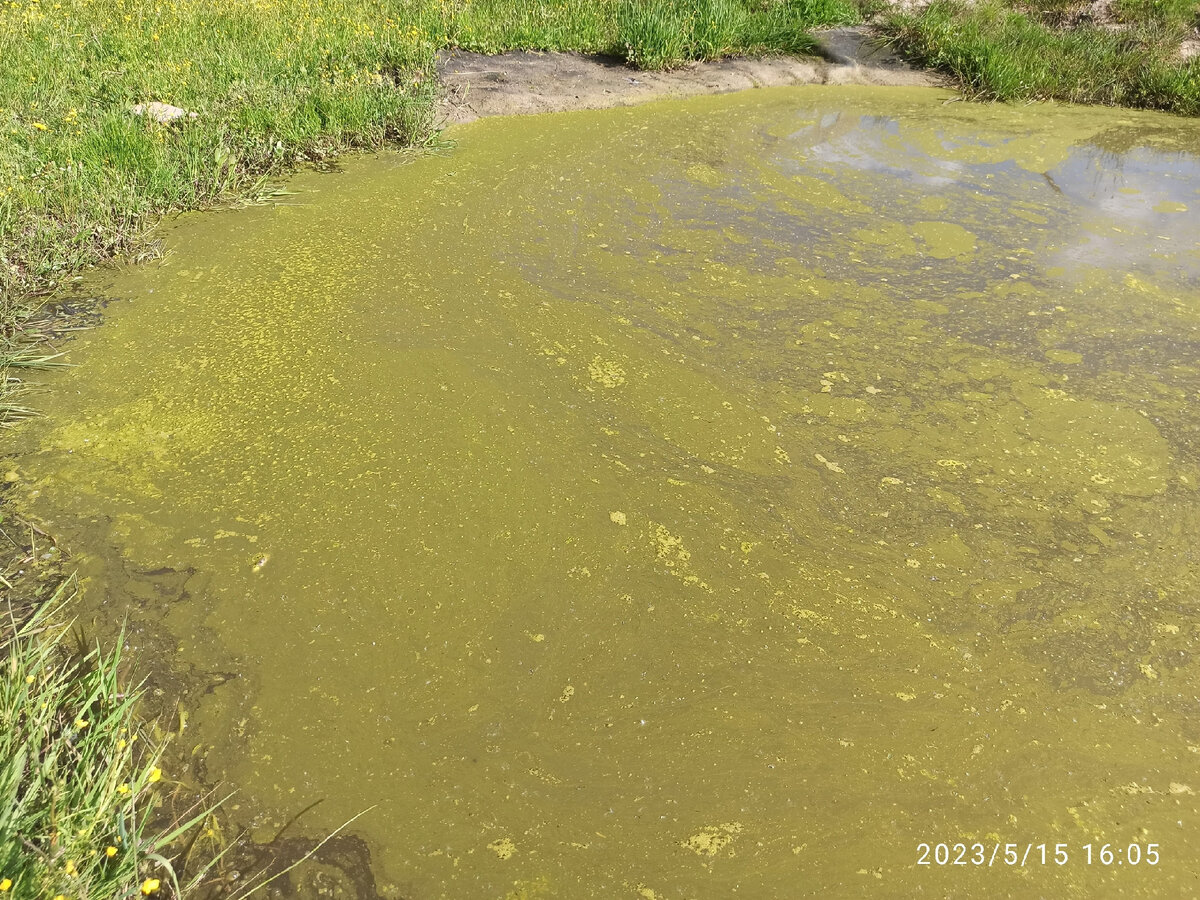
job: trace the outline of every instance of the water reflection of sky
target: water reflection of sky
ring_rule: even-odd
[[[818,123],[797,129],[790,137],[791,142],[808,146],[808,159],[814,162],[844,166],[886,177],[938,188],[960,183],[964,180],[965,166],[959,161],[930,157],[903,141],[898,120],[889,117],[838,112],[824,115]]]
[[[757,278],[803,271],[836,281],[882,290],[887,300],[911,305],[916,319],[928,314],[928,301],[947,309],[938,326],[960,338],[1041,361],[1048,342],[1073,347],[1114,372],[1134,364],[1161,368],[1194,352],[1157,337],[1172,299],[1194,294],[1200,274],[1200,136],[1194,151],[1175,137],[1188,129],[1169,121],[1147,139],[1145,122],[1116,123],[1098,132],[1083,115],[1031,119],[997,110],[995,123],[990,116],[864,115],[856,110],[829,112],[801,109],[785,121],[765,118],[748,127],[696,131],[649,166],[650,200],[632,194],[598,199],[591,221],[622,220],[633,223],[607,253],[633,255],[655,265],[669,259],[673,279],[705,283],[710,263]],[[550,241],[552,254],[509,260],[563,297],[579,297],[576,281],[562,271],[563,247]],[[582,261],[596,249],[580,216],[567,255]],[[1068,308],[1088,321],[1069,335],[1052,332],[1052,321]],[[965,251],[936,247],[937,232],[955,234],[954,225],[968,232]],[[1149,283],[1167,305],[1133,293]]]
[[[1048,150],[1045,172],[1028,163],[1038,144],[1029,135],[994,133],[982,136],[965,131],[979,123],[953,123],[936,133],[940,149],[908,140],[899,118],[850,112],[797,113],[799,124],[779,140],[765,142],[767,164],[784,176],[816,175],[870,208],[871,214],[798,215],[793,205],[762,203],[754,171],[738,172],[718,192],[669,191],[674,214],[697,225],[745,227],[736,210],[755,204],[756,229],[765,242],[757,246],[761,260],[766,243],[776,242],[780,256],[797,247],[828,274],[844,278],[867,274],[834,235],[870,225],[872,217],[904,222],[939,220],[959,223],[992,244],[991,253],[1006,255],[1018,249],[1032,251],[1032,258],[1020,260],[1030,276],[1050,270],[1059,278],[1083,266],[1135,272],[1152,267],[1162,282],[1183,284],[1200,281],[1200,155],[1137,146],[1137,127],[1110,129],[1094,142],[1071,145],[1056,161]],[[924,259],[950,283],[978,287],[980,256],[971,261]],[[917,207],[919,200],[944,197],[947,207],[939,213]],[[914,283],[902,273],[896,287]]]
[[[1176,297],[1193,292],[1200,279],[1200,152],[1178,152],[1164,140],[1138,145],[1140,123],[1114,125],[1097,136],[1086,127],[1070,132],[1020,130],[1000,119],[993,128],[987,119],[917,121],[907,117],[798,110],[792,123],[760,122],[753,134],[722,134],[725,144],[695,149],[653,175],[663,197],[639,238],[639,255],[708,258],[755,274],[774,275],[797,264],[822,277],[884,289],[888,298],[927,311],[926,300],[949,309],[939,326],[963,339],[1041,360],[1047,341],[1068,343],[1114,372],[1137,363],[1158,370],[1192,354],[1192,348],[1156,339],[1159,313],[1121,286],[1130,274]],[[973,250],[946,255],[924,240],[931,223],[958,225],[976,238]],[[1080,331],[1069,338],[1046,330],[1064,307],[1089,318],[1088,333],[1105,336],[1093,347]]]
[[[1146,148],[1133,148],[1124,152],[1113,152],[1090,144],[1076,148],[1068,159],[1047,174],[1065,198],[1082,211],[1078,229],[1062,247],[1055,262],[1064,265],[1075,263],[1134,270],[1145,269],[1153,260],[1166,258],[1171,262],[1175,279],[1194,282],[1200,279],[1200,257],[1194,252],[1200,237],[1200,158],[1187,153],[1167,153]]]

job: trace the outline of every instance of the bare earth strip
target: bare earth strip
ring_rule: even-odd
[[[668,96],[725,93],[751,88],[801,84],[851,84],[913,86],[939,86],[947,83],[933,73],[915,70],[887,51],[862,28],[842,28],[818,34],[825,58],[732,59],[697,64],[670,72],[634,71],[615,59],[568,53],[511,52],[492,56],[460,51],[445,51],[439,58],[439,75],[445,88],[437,120],[440,127],[463,123],[482,117],[626,106]]]

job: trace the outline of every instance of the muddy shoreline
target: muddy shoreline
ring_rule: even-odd
[[[950,82],[938,74],[912,68],[886,46],[884,39],[866,27],[846,27],[816,33],[822,56],[814,57],[734,58],[702,63],[667,72],[638,71],[612,57],[519,51],[488,55],[456,50],[441,53],[438,60],[438,74],[444,90],[435,121],[438,128],[462,124],[481,118],[628,106],[663,98],[726,93],[757,88],[809,84],[894,86],[911,87],[950,86]]]

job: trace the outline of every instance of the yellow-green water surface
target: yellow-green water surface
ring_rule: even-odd
[[[386,898],[650,898],[1191,896],[1200,875],[1200,688],[1197,543],[1200,526],[1200,130],[1194,122],[1120,111],[969,106],[935,90],[792,88],[610,111],[479,122],[453,133],[459,146],[441,157],[359,159],[338,175],[303,175],[279,205],[188,219],[169,233],[167,259],[112,278],[105,324],[71,345],[73,369],[58,377],[11,476],[27,509],[79,556],[90,602],[110,624],[127,614],[146,663],[190,673],[185,742],[204,753],[207,777],[239,789],[229,813],[262,840],[319,798],[288,834],[317,838],[371,805],[352,828],[373,861],[354,878]],[[918,843],[1066,844],[1068,864],[918,866]],[[1099,864],[1104,845],[1158,844],[1159,865]]]

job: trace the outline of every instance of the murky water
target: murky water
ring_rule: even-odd
[[[966,106],[936,91],[796,88],[614,111],[475,123],[444,158],[358,160],[342,175],[300,177],[284,205],[191,218],[171,233],[168,260],[115,278],[106,325],[72,345],[76,368],[57,379],[47,419],[28,428],[17,475],[29,508],[80,554],[92,600],[112,622],[126,613],[204,687],[184,698],[209,776],[240,788],[233,814],[267,840],[297,811],[324,797],[288,834],[319,835],[373,805],[353,829],[370,850],[375,887],[383,898],[930,896],[1187,896],[1200,872],[1200,723],[1196,543],[1200,527],[1200,130],[1194,122],[1125,112]],[[1049,843],[1048,864],[919,867],[919,842]],[[1158,843],[1159,865],[1099,864],[1103,844]]]

